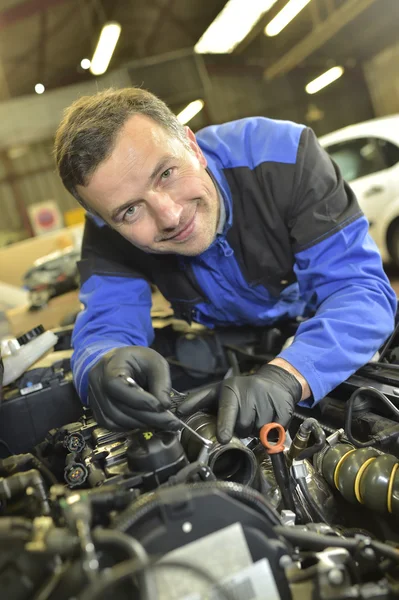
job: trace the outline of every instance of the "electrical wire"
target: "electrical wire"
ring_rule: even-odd
[[[95,582],[90,583],[82,593],[77,596],[77,600],[101,600],[105,592],[116,585],[147,569],[157,569],[170,567],[190,570],[195,574],[199,576],[211,585],[216,586],[220,598],[226,600],[234,600],[235,596],[233,596],[223,588],[217,580],[204,569],[196,565],[175,560],[162,560],[162,562],[155,562],[150,565],[144,566],[136,559],[132,559],[121,563],[102,572]]]
[[[361,442],[354,437],[352,433],[352,418],[354,405],[355,401],[360,394],[365,393],[374,396],[383,402],[399,420],[399,411],[391,401],[381,392],[375,388],[367,386],[363,386],[354,391],[345,405],[345,433],[348,440],[351,444],[359,448],[369,447],[375,445],[379,439],[372,437],[366,442]]]
[[[226,371],[225,369],[212,370],[202,369],[198,367],[194,367],[193,365],[186,364],[179,361],[170,357],[165,358],[169,364],[179,367],[188,371],[195,372],[205,375],[215,376],[224,375]]]
[[[61,565],[57,565],[56,569],[51,576],[45,583],[37,593],[32,600],[48,600],[56,589],[62,578],[69,569],[71,565],[71,561],[67,561]]]
[[[13,453],[10,448],[9,446],[4,440],[0,439],[0,446],[5,448],[9,455],[12,455]]]
[[[233,344],[227,343],[223,343],[223,348],[228,349],[243,356],[256,362],[263,362],[261,363],[269,362],[275,358],[275,354],[253,354],[242,348]]]
[[[382,361],[386,354],[389,349],[390,344],[393,339],[398,332],[399,330],[399,322],[398,322],[395,327],[393,332],[392,333],[389,337],[384,346],[379,357],[378,362]],[[370,363],[368,364],[372,364],[374,363]]]

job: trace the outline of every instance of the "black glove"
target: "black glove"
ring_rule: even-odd
[[[154,429],[175,430],[179,429],[179,422],[164,410],[171,406],[170,392],[171,386],[169,367],[165,359],[155,351],[146,347],[130,346],[115,349],[104,355],[89,372],[89,380],[88,401],[97,422],[102,426],[112,430],[131,430],[136,428],[145,429],[149,427]],[[133,387],[126,381],[128,377],[132,378],[138,385]]]
[[[259,431],[263,425],[272,422],[277,422],[286,427],[292,415],[296,403],[300,401],[302,394],[302,387],[296,377],[284,369],[274,365],[267,364],[261,367],[256,374],[247,376],[236,376],[191,393],[178,407],[179,416],[186,417],[198,411],[207,411],[218,408],[217,427],[217,437],[220,443],[228,443],[235,432],[238,437],[247,437],[251,435],[259,435]]]

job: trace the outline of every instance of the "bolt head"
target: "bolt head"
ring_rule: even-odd
[[[284,569],[290,566],[292,563],[293,562],[290,556],[288,555],[283,555],[279,560],[279,566],[283,569]]]
[[[191,522],[184,522],[182,525],[182,529],[184,533],[189,533],[191,532],[193,527]]]
[[[344,581],[344,574],[341,570],[337,568],[333,568],[328,574],[328,580],[331,585],[336,586],[341,585]]]

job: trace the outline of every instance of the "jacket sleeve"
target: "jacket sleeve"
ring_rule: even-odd
[[[151,320],[151,291],[148,282],[142,279],[129,279],[125,277],[97,275],[93,275],[81,286],[80,299],[84,306],[84,310],[79,314],[74,329],[72,343],[74,350],[71,362],[75,385],[82,402],[87,403],[88,374],[92,366],[106,353],[116,347],[135,345],[148,346],[152,343],[154,336]]]
[[[359,207],[352,190],[342,179],[339,170],[319,144],[312,131],[307,129],[303,132],[298,151],[297,165],[289,217],[289,225],[295,258],[294,270],[298,280],[301,295],[315,311],[315,315],[302,323],[298,329],[293,344],[278,355],[295,367],[307,379],[313,396],[305,404],[310,405],[316,403],[370,359],[393,330],[397,303],[395,294],[384,272],[380,255],[368,232],[368,224]]]
[[[88,375],[91,368],[103,355],[114,348],[132,345],[150,346],[154,337],[151,318],[151,290],[149,282],[137,272],[133,271],[120,261],[114,262],[110,259],[118,258],[118,250],[113,239],[107,244],[108,231],[104,228],[97,228],[93,222],[87,219],[82,250],[82,260],[79,264],[81,279],[80,299],[85,308],[78,316],[73,332],[72,343],[74,351],[71,362],[75,386],[83,403],[87,402]]]

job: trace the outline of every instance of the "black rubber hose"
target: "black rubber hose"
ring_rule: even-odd
[[[365,393],[374,396],[383,402],[399,420],[399,411],[395,406],[385,395],[375,388],[367,386],[363,386],[354,391],[345,405],[345,433],[349,442],[356,447],[361,448],[373,446],[378,442],[378,438],[371,437],[369,441],[365,442],[361,442],[354,437],[352,433],[352,418],[354,405],[355,401],[360,394]]]
[[[356,551],[365,539],[359,539],[339,537],[324,535],[290,526],[291,527],[281,526],[275,526],[274,532],[288,540],[295,545],[308,549],[316,551],[321,550],[327,547],[338,547],[347,549],[349,551]],[[370,540],[370,547],[382,555],[393,559],[397,564],[399,561],[399,551],[393,547],[385,543],[374,540]]]
[[[31,459],[32,463],[37,470],[41,473],[44,478],[49,484],[50,486],[59,483],[57,479],[51,471],[44,465],[42,461],[35,456],[31,454]]]
[[[234,482],[215,481],[217,482],[203,482],[188,484],[180,487],[185,489],[200,490],[214,490],[223,492],[235,499],[239,499],[248,506],[265,516],[272,525],[277,525],[281,523],[279,515],[260,493],[253,489]],[[137,523],[137,521],[144,517],[160,505],[161,501],[157,492],[152,492],[142,496],[116,517],[113,523],[112,528],[125,532]],[[175,486],[175,490],[180,486]]]
[[[293,511],[296,515],[296,509],[293,497],[290,476],[283,452],[277,452],[279,453],[269,455],[270,457],[276,482],[280,490],[284,506],[284,508]]]
[[[116,585],[121,583],[143,570],[143,567],[137,559],[126,561],[104,571],[100,575],[97,580],[89,585],[77,598],[79,600],[100,600],[106,592]],[[169,567],[189,570],[199,576],[213,586],[217,586],[218,597],[222,600],[235,600],[233,596],[223,588],[219,586],[217,581],[208,572],[197,565],[186,563],[182,561],[172,560],[167,560],[150,565],[152,569],[168,568]]]
[[[333,428],[318,421],[319,424],[322,429],[326,432],[330,434],[334,434],[337,430]],[[304,422],[308,417],[307,417],[303,415],[299,412],[298,411],[294,411],[292,416]]]
[[[58,481],[54,475],[43,463],[39,458],[30,453],[15,455],[0,460],[0,470],[6,473],[13,474],[21,468],[29,463],[40,472],[50,485],[57,484]]]
[[[326,436],[324,431],[322,427],[318,421],[314,418],[308,418],[300,425],[300,429],[305,435],[309,432],[313,433],[316,443],[300,452],[297,458],[298,460],[302,460],[310,458],[315,454],[324,448],[326,441]]]
[[[318,522],[322,522],[331,525],[327,520],[312,496],[309,491],[306,479],[305,477],[300,477],[296,479],[296,480],[303,495],[306,501],[310,508],[313,518]]]
[[[393,332],[392,333],[386,341],[379,357],[378,360],[377,364],[381,363],[383,359],[387,353],[390,348],[390,345],[396,334],[398,333],[399,329],[399,322],[398,322],[395,327]],[[374,363],[368,363],[371,364],[376,364]]]
[[[0,542],[10,540],[17,541],[26,542],[30,539],[33,527],[32,521],[21,517],[4,517],[0,518]]]
[[[137,559],[145,567],[149,562],[149,558],[145,549],[139,541],[134,538],[119,531],[115,530],[96,528],[92,532],[93,541],[97,544],[102,545],[118,547],[127,555],[129,559]]]
[[[40,509],[44,515],[50,514],[50,508],[42,476],[36,469],[31,469],[28,471],[24,471],[20,473],[16,473],[0,480],[0,499],[9,499],[18,494],[25,491],[28,487],[32,487],[36,492],[36,497],[40,504]]]

